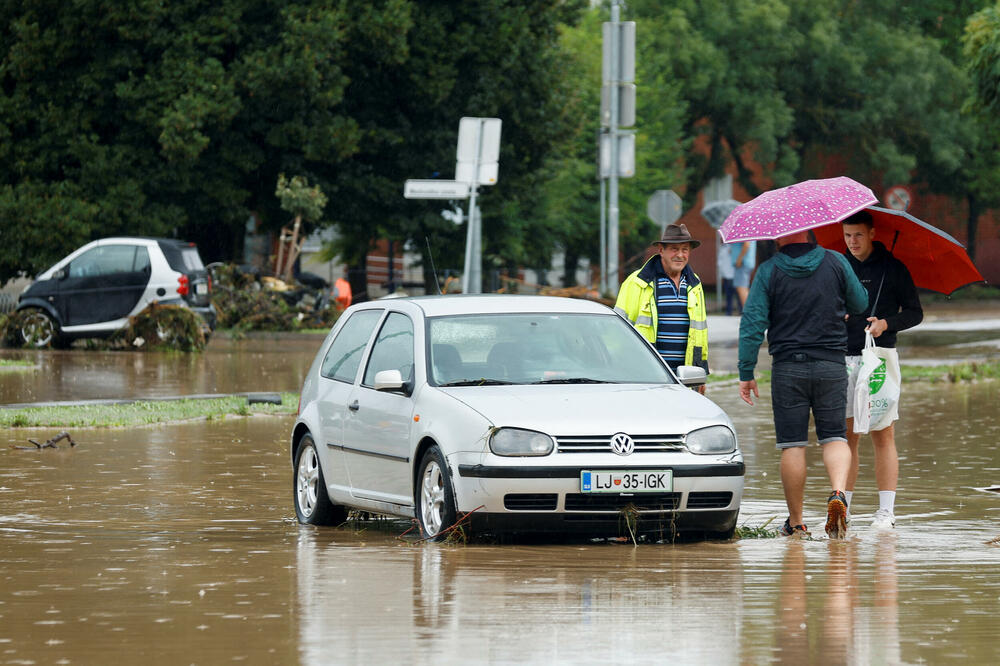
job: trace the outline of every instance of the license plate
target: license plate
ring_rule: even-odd
[[[582,470],[581,475],[581,492],[588,493],[632,493],[672,491],[672,470],[644,470],[640,471],[618,470],[608,470],[596,471]]]
[[[203,295],[207,294],[207,284],[203,283],[197,283],[195,286],[195,293],[198,295]]]

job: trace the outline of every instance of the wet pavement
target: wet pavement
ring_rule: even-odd
[[[437,545],[397,538],[409,525],[387,521],[335,529],[298,526],[294,518],[286,438],[292,418],[262,416],[142,428],[73,430],[75,449],[16,451],[8,446],[56,434],[48,430],[7,430],[0,433],[0,664],[103,664],[119,658],[153,664],[311,664],[403,661],[418,663],[845,663],[878,664],[1000,661],[995,619],[1000,599],[1000,494],[983,489],[1000,484],[999,422],[1000,382],[905,385],[897,434],[902,470],[895,531],[887,534],[867,529],[877,500],[867,438],[850,537],[841,543],[822,536],[825,477],[817,448],[810,449],[806,517],[813,540],[766,539],[634,546],[622,543]],[[38,400],[113,397],[122,392],[158,394],[296,390],[321,338],[219,341],[203,356],[79,352],[2,352],[35,355],[57,377],[38,372],[0,372],[0,392],[5,402],[27,402],[26,386]],[[749,408],[731,384],[710,386],[707,395],[729,411],[737,427],[748,470],[740,523],[776,527],[785,516],[768,395]],[[952,349],[928,345],[940,357]]]

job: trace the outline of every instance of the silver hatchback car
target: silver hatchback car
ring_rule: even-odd
[[[731,420],[715,403],[687,387],[705,383],[704,370],[682,365],[676,377],[628,322],[604,305],[581,300],[538,296],[470,295],[408,298],[368,302],[349,307],[326,338],[306,377],[290,444],[296,515],[303,524],[343,523],[350,508],[417,519],[425,536],[441,539],[458,523],[466,533],[585,533],[596,536],[642,533],[668,539],[682,532],[727,539],[734,534],[743,490],[744,464]]]

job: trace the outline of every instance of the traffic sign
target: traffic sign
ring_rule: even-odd
[[[647,201],[647,215],[662,228],[677,221],[680,218],[682,210],[682,202],[680,196],[671,190],[665,190],[661,189],[654,192]]]
[[[502,123],[501,119],[495,118],[463,117],[460,121],[456,158],[456,179],[480,185],[494,185],[497,181],[501,131]]]
[[[907,188],[900,186],[894,186],[889,189],[886,194],[886,203],[888,207],[895,210],[906,211],[909,207],[911,203],[911,196]]]
[[[469,195],[469,182],[429,179],[430,180],[408,179],[404,185],[404,197],[410,199],[466,199]]]
[[[636,124],[636,85],[632,83],[622,83],[617,85],[619,90],[618,103],[618,127],[630,127]],[[601,96],[601,125],[605,127],[609,126],[611,121],[611,84],[606,84],[602,87]]]
[[[617,137],[618,143],[618,168],[617,177],[622,178],[628,178],[635,175],[635,135],[631,133],[618,133]],[[611,136],[607,133],[601,133],[599,139],[599,170],[600,178],[609,178],[611,174]]]
[[[709,223],[714,229],[718,229],[735,208],[739,206],[741,202],[731,199],[708,202],[701,210],[701,214]]]
[[[605,21],[602,25],[602,77],[604,82],[611,82],[615,73],[612,70],[615,58],[611,43],[615,25],[618,29],[618,69],[616,82],[633,82],[635,78],[635,55],[636,23],[631,21],[613,23]]]

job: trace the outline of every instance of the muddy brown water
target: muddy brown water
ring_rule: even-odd
[[[846,541],[769,539],[633,546],[620,543],[443,545],[400,541],[406,523],[333,529],[298,526],[292,509],[290,465],[285,450],[290,417],[254,417],[156,427],[76,430],[73,450],[17,451],[8,447],[49,431],[6,430],[0,437],[0,664],[107,664],[113,659],[154,664],[476,663],[894,663],[999,662],[997,610],[1000,605],[1000,546],[986,543],[1000,535],[1000,494],[977,490],[1000,482],[998,382],[906,386],[899,430],[902,475],[896,532],[879,535],[866,529],[876,501],[870,455],[866,456],[855,504],[852,534]],[[749,468],[741,523],[758,525],[785,517],[767,395],[753,409],[738,402],[736,386],[710,386],[708,395],[728,410],[737,425]],[[811,451],[806,522],[821,535],[825,483],[817,449]]]

